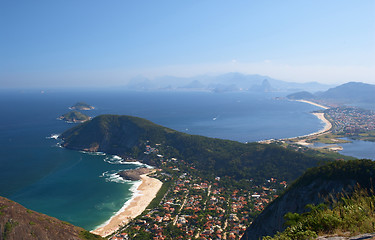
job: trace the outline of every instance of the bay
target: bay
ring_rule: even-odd
[[[95,106],[95,110],[83,112],[93,117],[102,114],[122,114],[142,117],[164,126],[187,133],[245,142],[300,136],[315,132],[323,128],[323,123],[309,112],[320,109],[305,103],[283,100],[275,100],[281,93],[256,94],[247,92],[235,93],[189,92],[135,92],[118,89],[88,89],[82,90],[62,89],[48,90],[0,90],[0,107],[2,114],[0,120],[0,195],[11,198],[27,207],[72,223],[90,230],[106,221],[124,205],[133,195],[135,183],[122,181],[114,176],[117,171],[139,167],[133,164],[125,164],[113,156],[95,155],[59,148],[56,140],[47,138],[53,134],[58,134],[75,125],[56,120],[59,116],[69,111],[69,107],[79,101],[83,101]]]

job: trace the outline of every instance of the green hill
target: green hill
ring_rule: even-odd
[[[308,168],[316,166],[320,163],[332,159],[307,155],[270,144],[249,143],[249,144],[182,133],[153,123],[147,120],[130,116],[102,115],[66,131],[60,136],[63,140],[63,146],[70,149],[90,151],[99,151],[122,156],[136,158],[152,165],[152,155],[144,154],[146,145],[157,145],[158,150],[164,157],[182,159],[192,164],[197,168],[209,174],[222,175],[227,175],[237,179],[253,179],[259,181],[272,177],[290,181],[297,178]]]
[[[90,120],[90,117],[77,111],[73,111],[66,113],[59,117],[59,119],[69,122],[75,122],[73,123],[80,122],[84,122]]]
[[[289,217],[297,216],[308,211],[306,205],[312,206],[321,204],[328,201],[328,206],[335,207],[339,205],[336,200],[341,198],[343,193],[348,194],[346,198],[351,199],[350,195],[357,186],[360,186],[362,190],[368,190],[370,193],[375,182],[375,162],[368,160],[352,160],[348,161],[335,161],[322,166],[309,169],[299,178],[278,198],[269,205],[264,210],[254,221],[248,229],[242,239],[249,240],[257,240],[265,236],[273,236],[276,232],[284,230],[286,226],[284,216],[287,212],[295,213],[294,215],[288,214]],[[326,233],[333,232],[335,227],[344,226],[348,226],[348,228],[342,230],[349,231],[354,231],[350,228],[355,225],[357,230],[361,229],[361,225],[366,224],[360,219],[351,218],[352,223],[347,222],[350,213],[341,212],[341,216],[342,222],[335,222],[340,224],[330,226],[325,232],[321,229],[325,228],[324,219],[318,217],[314,219],[316,228],[309,229],[317,233]],[[327,224],[335,224],[332,214],[325,219]],[[306,239],[295,235],[295,238],[279,238],[282,239]],[[370,214],[373,218],[374,213],[374,208]],[[365,233],[369,228],[362,228]],[[365,196],[366,200],[370,199]],[[304,223],[307,227],[307,222]]]
[[[44,240],[45,239],[65,239],[74,240],[85,239],[89,240],[100,239],[104,239],[99,236],[90,233],[82,228],[74,226],[71,224],[57,219],[25,208],[19,204],[0,196],[0,239],[5,240],[34,239]]]

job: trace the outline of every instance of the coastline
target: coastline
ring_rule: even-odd
[[[100,226],[96,229],[90,232],[99,235],[103,237],[107,236],[117,231],[121,227],[125,225],[132,219],[136,217],[141,214],[155,197],[157,193],[160,189],[163,183],[158,179],[147,176],[149,174],[155,171],[149,171],[151,172],[141,175],[140,174],[141,182],[136,191],[132,199],[131,199],[124,204],[124,207],[107,221],[104,226]]]
[[[324,113],[311,113],[314,115],[325,124],[324,128],[316,132],[311,133],[311,134],[295,137],[296,138],[303,138],[313,136],[317,136],[325,133],[329,131],[332,127],[332,126],[331,122],[326,119],[324,115]],[[324,109],[329,109],[329,108],[325,106],[311,101],[305,100],[295,100],[297,101],[310,104],[316,106],[320,107]],[[296,142],[296,144],[307,146],[311,144],[309,143],[308,142],[307,144],[306,139],[301,139]],[[287,138],[290,139],[295,139],[293,138]]]
[[[305,135],[293,137],[278,139],[281,140],[289,140],[294,139],[303,138],[307,137],[320,135],[327,132],[332,128],[332,124],[325,118],[324,113],[311,113],[314,115],[325,124],[324,128],[315,132]],[[301,102],[309,104],[320,107],[324,109],[329,109],[329,107],[310,101],[306,100],[293,100],[296,101]],[[305,141],[306,140],[300,140],[295,143],[306,146],[310,144]],[[258,142],[262,143],[268,143],[273,141],[271,140],[265,140],[261,141]]]
[[[329,109],[329,107],[310,101],[306,100],[294,100],[296,101],[310,104],[316,106],[320,107],[324,109]]]

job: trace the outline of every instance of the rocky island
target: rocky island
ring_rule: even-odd
[[[151,172],[151,169],[147,168],[136,168],[138,169],[125,170],[118,173],[118,175],[122,177],[123,179],[127,180],[136,181],[141,180],[141,175],[143,175]]]
[[[79,102],[77,103],[71,107],[70,108],[70,109],[75,110],[91,110],[95,109],[94,107],[86,103],[82,102]]]
[[[71,112],[64,114],[58,118],[61,120],[63,120],[68,122],[77,123],[81,123],[87,121],[91,119],[90,117],[77,111],[71,111]]]

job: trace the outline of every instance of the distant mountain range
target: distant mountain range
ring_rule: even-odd
[[[328,89],[327,91],[319,92],[314,94],[310,92],[304,91],[297,92],[289,95],[286,97],[290,99],[295,99],[314,100],[323,101],[328,103],[341,104],[356,104],[360,103],[375,104],[375,85],[358,82],[349,82],[333,88]]]
[[[268,76],[256,75],[248,75],[234,72],[232,73],[228,73],[216,76],[202,75],[191,77],[185,77],[187,78],[168,76],[160,77],[152,80],[147,78],[141,77],[134,78],[125,86],[127,89],[138,90],[201,90],[217,92],[240,91],[267,92],[291,92],[302,91],[302,90],[314,92],[326,90],[334,85],[321,84],[317,82],[301,83],[290,82],[274,79]]]

